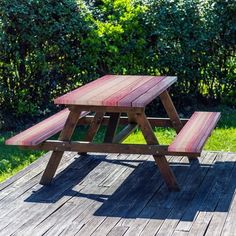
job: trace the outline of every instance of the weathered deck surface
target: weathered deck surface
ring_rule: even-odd
[[[236,235],[236,199],[235,195],[236,183],[236,153],[205,152],[199,160],[199,165],[196,160],[190,165],[186,157],[168,157],[169,161],[182,188],[180,192],[176,193],[168,191],[150,156],[126,155],[91,155],[83,157],[70,153],[66,154],[56,179],[51,186],[45,187],[38,184],[42,172],[48,159],[48,153],[43,157],[10,179],[0,184],[0,235],[28,235],[32,236],[41,235],[110,235],[187,235]]]

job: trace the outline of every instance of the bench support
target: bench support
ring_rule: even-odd
[[[39,184],[46,185],[50,184],[55,173],[57,169],[63,155],[64,151],[53,151],[49,161],[44,172],[42,177]],[[68,117],[64,127],[60,134],[59,139],[61,141],[70,141],[70,140],[77,125],[81,112],[75,112],[71,111]]]
[[[172,125],[178,134],[180,131],[183,127],[183,125],[176,110],[171,98],[167,90],[160,94],[160,98],[165,109],[171,121]]]
[[[177,183],[176,179],[165,157],[166,156],[158,155],[153,155],[154,158],[156,163],[159,168],[160,172],[164,179],[169,189],[173,191],[179,191],[179,187]],[[148,144],[159,144],[157,139],[155,135],[152,130],[151,126],[146,117],[144,113],[139,113],[141,114],[136,114],[136,120],[142,132],[147,143]]]
[[[114,139],[116,132],[117,129],[119,124],[120,117],[120,113],[111,113],[107,128],[104,139],[104,142],[108,143],[112,143]]]
[[[86,135],[85,140],[85,141],[92,142],[96,134],[99,129],[103,119],[104,113],[102,112],[97,112],[93,118],[93,119],[90,124],[89,129]]]

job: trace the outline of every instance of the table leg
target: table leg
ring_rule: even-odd
[[[55,173],[57,169],[62,157],[64,152],[62,151],[53,151],[45,170],[39,184],[46,185],[50,184]],[[70,141],[71,138],[76,127],[81,112],[77,112],[71,111],[68,117],[64,127],[60,134],[59,139],[61,141]]]
[[[120,113],[111,113],[107,128],[105,135],[104,142],[107,143],[112,143],[118,126],[119,125]]]
[[[165,109],[171,121],[173,126],[177,133],[179,133],[183,126],[182,122],[180,120],[179,116],[177,112],[170,96],[167,90],[160,94],[160,98]]]
[[[154,158],[156,163],[159,168],[160,172],[163,177],[166,184],[169,189],[175,191],[179,191],[179,187],[177,183],[176,179],[167,161],[165,156],[155,155],[153,155]],[[142,132],[147,143],[148,144],[159,144],[157,139],[153,131],[152,130],[151,126],[144,113],[139,113],[141,114],[136,114],[136,120]]]
[[[183,126],[182,122],[181,122],[177,112],[170,96],[167,90],[160,95],[161,100],[168,115],[171,121],[173,126],[177,133],[179,133]],[[196,157],[188,157],[189,162],[196,160]]]

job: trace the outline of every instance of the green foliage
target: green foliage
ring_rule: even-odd
[[[179,0],[142,0],[47,0],[43,1],[33,0],[2,0],[0,6],[0,116],[6,122],[9,117],[27,117],[49,112],[54,106],[50,105],[55,97],[98,77],[105,74],[147,74],[178,75],[178,83],[172,91],[177,105],[192,105],[198,102],[204,103],[221,102],[234,106],[236,102],[236,41],[236,4],[234,0],[223,1],[219,0],[191,0],[187,1]],[[13,119],[6,125],[10,125],[17,119]]]
[[[235,102],[236,78],[236,62],[235,58],[236,46],[235,38],[236,28],[236,6],[235,1],[231,0],[226,1],[216,0],[200,1],[202,0],[192,0],[188,1],[176,0],[172,1],[166,0],[149,1],[150,10],[147,14],[147,21],[150,31],[150,38],[153,55],[151,65],[158,70],[161,74],[178,75],[179,81],[175,91],[175,95],[180,97],[187,96],[193,100],[202,98],[221,101]]]
[[[45,109],[55,96],[75,87],[79,83],[86,83],[93,73],[93,61],[86,57],[88,44],[84,43],[85,39],[90,37],[93,27],[85,6],[78,2],[71,0],[47,0],[43,1],[33,0],[29,1],[19,0],[1,0],[0,25],[0,102],[1,110],[11,110],[17,115],[37,113],[41,109]],[[90,52],[90,59],[92,56],[92,52]]]
[[[97,62],[97,73],[102,74],[112,73],[119,74],[135,74],[142,73],[145,67],[145,57],[143,57],[143,49],[146,47],[147,43],[145,39],[146,31],[141,27],[143,18],[147,7],[131,0],[116,0],[112,1],[108,0],[101,1],[91,8],[93,12],[94,20],[97,26],[96,35],[97,33],[97,44],[99,48],[98,52],[100,56]]]

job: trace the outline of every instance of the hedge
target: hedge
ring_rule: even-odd
[[[224,103],[232,106],[236,105],[236,59],[235,55],[236,17],[236,3],[232,0],[223,1],[219,0],[192,0],[188,1],[176,0],[151,0],[147,1],[129,0],[93,0],[89,1],[63,0],[46,0],[42,1],[34,0],[2,0],[0,6],[0,115],[6,126],[12,126],[14,122],[6,122],[10,117],[19,119],[23,117],[34,117],[41,114],[49,113],[53,108],[52,99],[99,76],[110,73],[118,74],[148,74],[177,75],[179,80],[173,91],[177,103],[181,101],[192,104],[197,102],[216,103]]]

